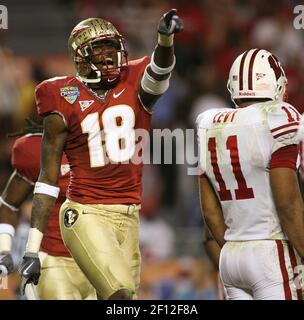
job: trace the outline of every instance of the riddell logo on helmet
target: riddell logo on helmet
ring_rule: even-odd
[[[295,18],[293,22],[294,28],[298,30],[303,29],[304,29],[304,5],[298,5],[294,7],[294,14],[298,14]]]
[[[239,95],[242,96],[255,96],[256,95],[255,92],[240,92]]]
[[[0,29],[8,29],[8,11],[6,6],[2,5],[0,5]]]

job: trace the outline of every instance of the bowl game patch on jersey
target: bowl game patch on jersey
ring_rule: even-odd
[[[64,98],[68,103],[73,104],[77,99],[80,94],[79,89],[78,87],[74,86],[68,86],[60,88],[60,96]]]

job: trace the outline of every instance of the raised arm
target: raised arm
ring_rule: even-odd
[[[59,193],[59,188],[57,187],[57,183],[61,162],[62,156],[67,134],[67,130],[63,119],[57,114],[49,114],[44,120],[44,132],[42,141],[41,164],[41,168],[39,178],[35,185],[31,221],[31,225],[26,250],[20,270],[21,274],[23,277],[23,290],[27,283],[32,283],[37,284],[40,274],[40,264],[38,254],[44,230],[45,230],[47,223]]]
[[[147,67],[142,78],[139,90],[139,99],[144,107],[149,111],[151,111],[153,106],[159,97],[168,89],[170,76],[175,64],[174,47],[174,34],[182,30],[183,26],[182,20],[176,15],[176,9],[171,9],[170,11],[163,15],[159,22],[158,31],[158,43],[151,57],[151,62]]]

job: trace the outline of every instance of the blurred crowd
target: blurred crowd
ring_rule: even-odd
[[[177,8],[179,16],[184,20],[185,31],[177,36],[175,50],[177,61],[176,68],[168,91],[157,103],[153,118],[153,128],[194,128],[195,117],[206,108],[233,106],[226,88],[226,83],[229,69],[234,59],[241,53],[250,48],[260,47],[272,51],[282,63],[288,78],[289,101],[302,113],[304,106],[304,92],[302,88],[304,81],[304,40],[303,31],[295,29],[293,25],[294,14],[293,9],[298,1],[284,0],[173,0],[169,1],[151,0],[84,0],[72,1],[48,0],[39,3],[39,20],[42,25],[35,26],[32,37],[45,40],[38,49],[28,46],[28,32],[30,25],[23,30],[15,28],[0,32],[0,192],[4,187],[11,172],[10,161],[11,149],[14,139],[5,137],[7,133],[20,130],[24,123],[24,118],[30,117],[39,121],[35,110],[34,89],[39,82],[49,77],[74,74],[73,67],[64,44],[72,27],[79,21],[90,16],[98,16],[111,21],[125,37],[130,59],[151,54],[157,39],[157,24],[161,15],[170,8]],[[183,165],[147,165],[144,170],[141,239],[143,259],[143,269],[141,297],[161,299],[216,299],[216,276],[205,256],[202,240],[203,236],[203,223],[199,207],[197,177],[186,175],[187,164]],[[59,23],[62,32],[56,31],[57,47],[47,37],[53,38],[55,25],[49,22],[49,12],[44,12],[50,7],[65,19],[65,23]],[[32,6],[39,1],[29,0],[22,10],[29,22],[34,24],[36,18]],[[19,1],[11,0],[8,8],[10,17],[18,7]]]

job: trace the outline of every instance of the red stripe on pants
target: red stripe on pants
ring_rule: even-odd
[[[284,291],[286,300],[292,300],[291,290],[290,290],[288,273],[287,271],[284,254],[283,244],[281,240],[276,240],[276,241],[278,252],[280,267],[283,278]]]
[[[288,245],[289,256],[290,258],[291,264],[294,276],[295,279],[295,269],[297,265],[297,262],[295,254],[293,247],[289,244]],[[302,291],[300,287],[298,290],[297,288],[297,296],[298,300],[303,300]]]

